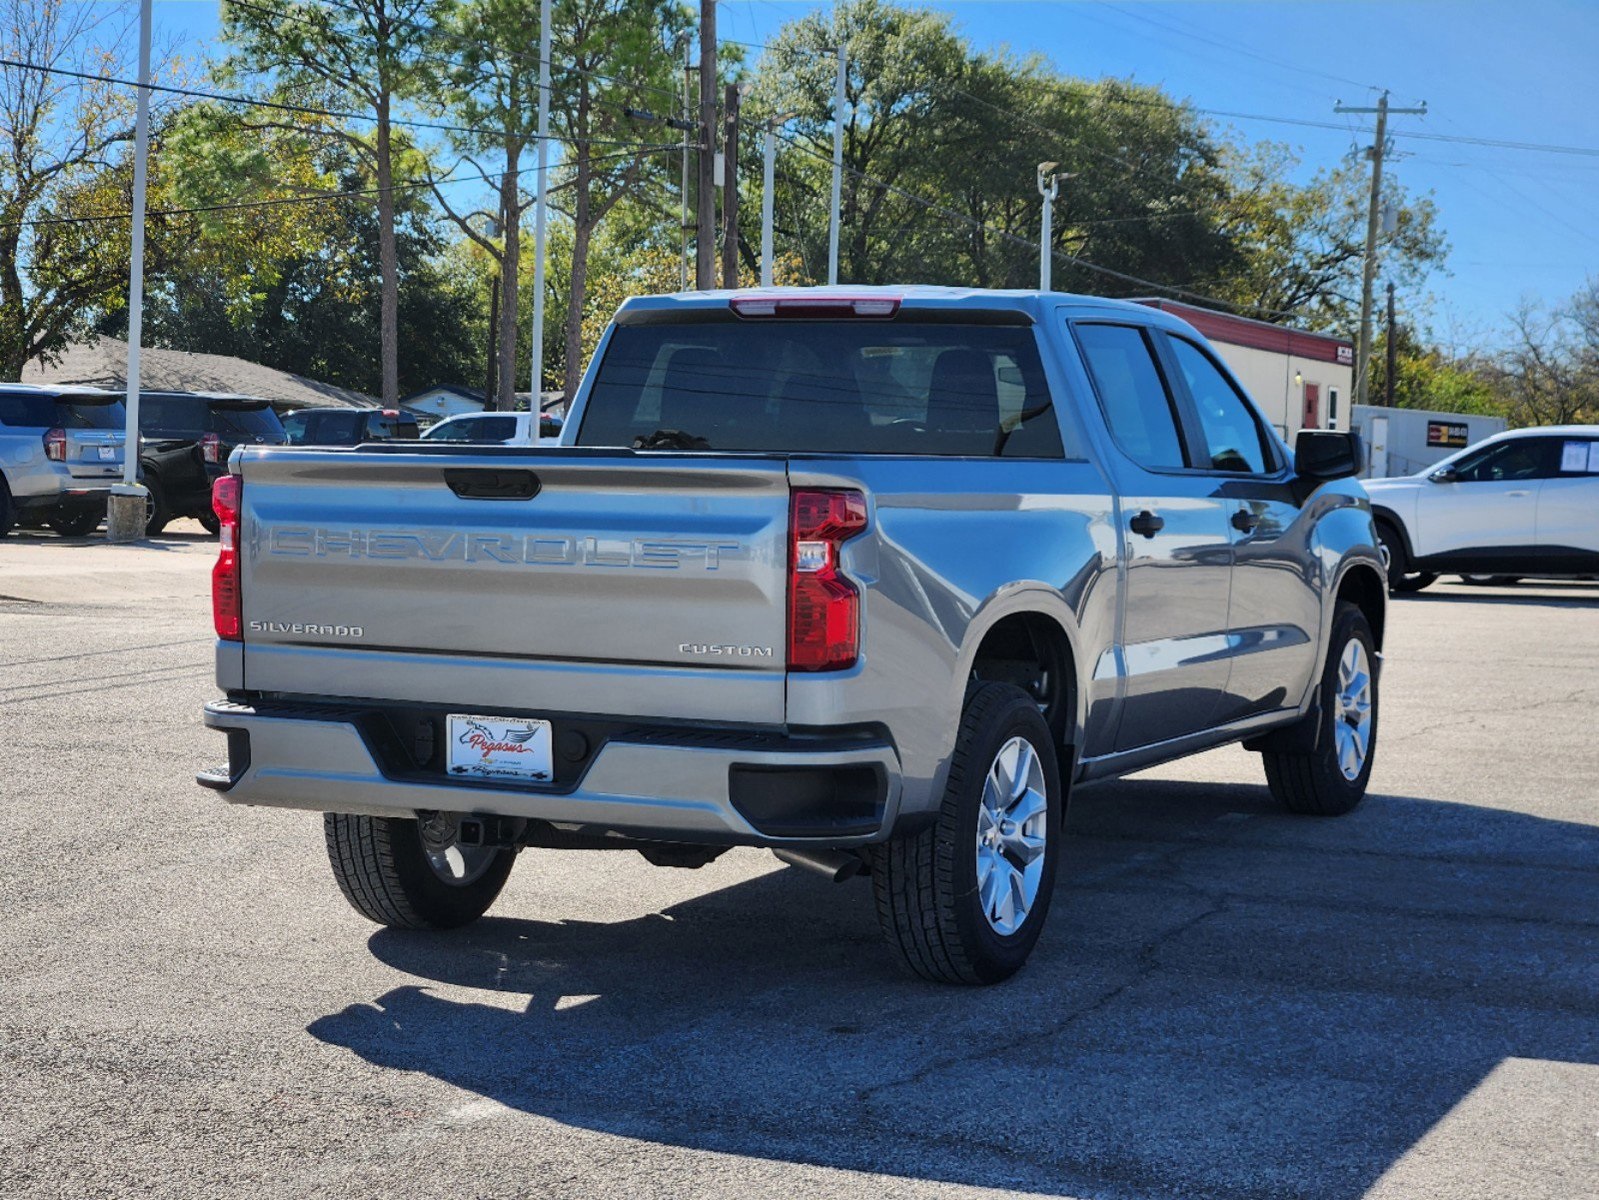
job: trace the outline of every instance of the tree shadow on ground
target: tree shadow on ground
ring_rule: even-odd
[[[424,1073],[530,1114],[673,1145],[1042,1194],[1358,1197],[1507,1057],[1599,1063],[1599,969],[1594,962],[1599,828],[1453,803],[1374,795],[1356,814],[1338,821],[1296,820],[1277,811],[1263,788],[1130,780],[1074,798],[1065,863],[1049,927],[1029,968],[997,989],[951,989],[909,981],[878,948],[869,890],[785,869],[698,896],[658,914],[612,922],[490,918],[457,935],[374,934],[369,947],[383,961],[422,980],[495,995],[458,999],[422,982],[313,1022],[310,1033],[384,1067]],[[594,855],[595,869],[623,875],[643,865]],[[538,870],[536,851],[517,870]]]

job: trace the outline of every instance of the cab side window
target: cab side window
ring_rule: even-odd
[[[1183,450],[1175,409],[1157,364],[1147,333],[1135,326],[1084,323],[1076,325],[1076,335],[1111,433],[1122,450],[1141,466],[1159,469],[1180,469],[1188,466]]]
[[[1249,404],[1206,353],[1193,343],[1181,337],[1169,335],[1167,339],[1197,409],[1211,470],[1244,473],[1266,473],[1275,469],[1276,463],[1264,430]]]
[[[1464,483],[1518,481],[1548,478],[1558,473],[1559,443],[1551,438],[1516,438],[1497,444],[1456,466],[1456,481]]]

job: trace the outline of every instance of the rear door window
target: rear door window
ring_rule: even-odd
[[[1180,469],[1188,465],[1184,454],[1175,407],[1156,362],[1154,350],[1145,331],[1137,326],[1085,323],[1076,325],[1076,334],[1111,432],[1121,449],[1140,466],[1156,469]]]
[[[812,453],[1061,458],[1065,450],[1031,326],[921,322],[903,318],[894,321],[773,319],[616,327],[599,366],[575,444],[582,446],[734,450]]]

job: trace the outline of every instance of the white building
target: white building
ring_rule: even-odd
[[[1353,394],[1354,345],[1347,340],[1227,314],[1163,299],[1144,299],[1139,302],[1169,312],[1192,325],[1208,339],[1268,418],[1289,443],[1301,428],[1347,429]]]

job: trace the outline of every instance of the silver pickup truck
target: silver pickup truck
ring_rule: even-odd
[[[323,811],[332,870],[349,902],[373,921],[412,929],[462,926],[489,908],[523,846],[636,850],[657,866],[696,867],[741,844],[833,876],[869,875],[885,935],[911,970],[932,980],[990,984],[1020,968],[1038,938],[1052,896],[1071,789],[1235,741],[1261,751],[1271,792],[1295,813],[1343,814],[1361,800],[1372,768],[1387,583],[1352,436],[1306,431],[1291,455],[1201,337],[1174,316],[1135,304],[1059,294],[907,288],[699,293],[628,300],[597,349],[557,447],[395,443],[346,449],[240,448],[214,494],[223,535],[213,581],[220,699],[206,707],[205,723],[228,736],[228,762],[199,776],[228,801]]]

